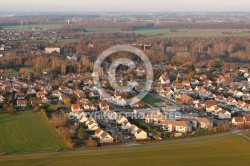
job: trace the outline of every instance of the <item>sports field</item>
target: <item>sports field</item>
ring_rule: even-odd
[[[39,113],[27,112],[19,114],[1,114],[0,117],[0,153],[3,152],[11,153],[26,152],[40,151],[49,150],[55,150],[58,148],[65,148],[66,145],[57,132],[45,118]]]
[[[62,166],[71,165],[92,165],[113,166],[136,165],[150,166],[174,165],[215,165],[240,165],[242,166],[249,165],[250,159],[250,143],[239,136],[233,135],[235,136],[227,136],[222,138],[184,143],[163,144],[135,147],[118,147],[106,149],[94,149],[77,151],[55,152],[48,153],[28,154],[8,155],[10,156],[0,157],[0,165],[4,166],[9,165],[58,165]]]

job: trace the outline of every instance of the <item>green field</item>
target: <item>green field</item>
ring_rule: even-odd
[[[192,142],[180,143],[164,144],[136,147],[122,147],[103,149],[94,149],[78,151],[54,152],[49,153],[27,154],[10,155],[4,157],[0,157],[0,165],[6,166],[9,165],[58,165],[62,166],[73,165],[89,165],[116,166],[139,165],[147,166],[178,165],[219,165],[219,166],[226,165],[241,165],[239,166],[249,165],[250,159],[250,143],[238,136],[233,135],[221,138]]]
[[[220,32],[225,31],[232,31],[234,32],[235,30],[208,29],[178,29],[177,32],[170,32],[170,29],[136,29],[132,31],[120,31],[119,29],[107,28],[87,28],[88,32],[84,32],[84,34],[101,33],[135,33],[147,36],[148,37],[221,37],[240,36],[250,36],[250,33],[242,33],[238,32],[233,34],[223,34]]]
[[[65,148],[66,145],[57,132],[45,118],[39,113],[27,112],[19,114],[0,114],[0,152],[14,153],[23,152],[41,151],[48,150],[55,150],[58,148]]]
[[[245,135],[250,138],[250,132],[248,132],[243,135]]]
[[[16,75],[20,74],[19,71],[12,69],[8,69],[4,70],[4,72],[0,74],[0,76],[5,76]],[[23,68],[27,69],[28,72],[33,72],[34,71],[34,67],[25,67]]]
[[[161,99],[149,96],[147,96],[142,99],[142,100],[144,103],[153,104],[162,102],[162,100]]]

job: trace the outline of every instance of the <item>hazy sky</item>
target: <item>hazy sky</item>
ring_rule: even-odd
[[[1,11],[250,11],[250,0],[0,0]]]

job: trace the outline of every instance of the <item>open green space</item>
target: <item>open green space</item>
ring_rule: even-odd
[[[240,36],[250,36],[250,33],[242,32],[240,32],[240,30],[237,32],[234,31],[236,30],[231,30],[233,32],[235,32],[234,34],[224,34],[220,33],[223,32],[224,30],[219,29],[220,30],[204,29],[179,29],[175,32],[171,32],[170,29],[144,29],[146,28],[140,29],[136,29],[132,31],[122,31],[118,29],[110,28],[87,28],[88,32],[84,32],[84,34],[101,33],[119,33],[117,32],[124,33],[135,33],[147,36],[148,37],[221,37]],[[230,30],[225,30],[226,31],[231,31]]]
[[[49,153],[27,154],[10,155],[4,157],[0,157],[0,165],[6,166],[9,165],[58,165],[62,166],[71,165],[98,165],[107,166],[105,165],[113,166],[136,165],[150,166],[155,165],[191,165],[189,166],[198,165],[239,165],[249,165],[250,159],[250,146],[249,142],[239,136],[234,135],[215,139],[192,142],[167,144],[150,144],[150,146],[130,147],[120,147],[104,149],[91,149],[79,151],[53,152]]]
[[[142,100],[144,103],[153,104],[162,102],[162,100],[161,99],[150,96],[147,96],[142,99]]]
[[[243,134],[250,138],[250,132],[246,132],[246,133]]]
[[[1,74],[0,72],[0,76],[4,76],[19,75],[20,74],[19,70],[9,69],[5,69]],[[27,72],[33,72],[35,68],[33,67],[20,67],[23,68],[27,69]]]
[[[57,132],[55,128],[53,128],[49,122],[39,113],[27,112],[17,114],[0,114],[0,152],[14,153],[23,152],[29,152],[51,150],[55,150],[59,148],[65,148],[67,147],[65,143],[62,139]]]

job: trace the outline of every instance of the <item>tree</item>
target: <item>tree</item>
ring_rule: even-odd
[[[70,98],[70,100],[72,104],[76,103],[77,99],[78,101],[78,96],[75,94],[73,94]]]
[[[14,108],[13,107],[9,107],[8,106],[7,111],[13,113],[14,112]]]
[[[68,98],[64,100],[64,104],[68,105],[68,104],[72,103],[71,102],[70,98]]]
[[[33,109],[34,112],[36,112],[40,111],[40,108],[38,104],[36,104]]]
[[[88,147],[97,147],[97,142],[92,139],[92,137],[88,137],[90,138],[86,141],[85,140],[85,145]]]
[[[27,69],[23,68],[22,67],[19,71],[20,74],[23,75],[27,72]]]
[[[86,137],[86,132],[83,127],[80,127],[78,131],[78,138],[82,140],[83,139]]]

